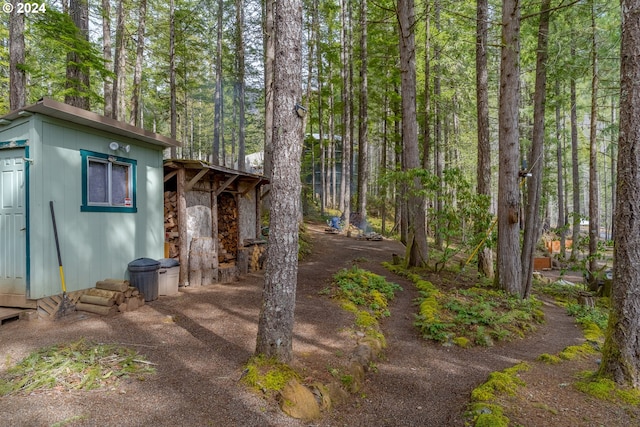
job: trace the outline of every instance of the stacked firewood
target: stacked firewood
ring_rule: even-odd
[[[218,218],[219,262],[229,262],[235,258],[238,250],[238,213],[235,201],[233,195],[222,193],[219,198],[218,207]]]
[[[179,256],[179,239],[178,224],[177,201],[177,193],[174,191],[164,191],[164,218],[165,240],[169,245],[169,258],[175,258]]]
[[[96,282],[95,288],[91,288],[81,295],[78,303],[76,303],[76,309],[80,311],[84,311],[107,316],[113,315],[119,312],[125,312],[135,310],[145,304],[144,297],[137,288],[131,286],[127,280],[110,279]]]

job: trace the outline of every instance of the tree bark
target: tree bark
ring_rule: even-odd
[[[409,177],[411,171],[421,167],[418,145],[416,94],[415,32],[415,12],[413,0],[398,0],[399,41],[401,78],[402,125],[403,157],[404,169]],[[421,194],[422,184],[418,177],[410,179],[407,198],[408,220],[407,252],[406,261],[409,267],[422,267],[426,265],[428,258],[428,251],[426,235],[425,200]]]
[[[296,286],[297,281],[298,219],[300,204],[300,164],[303,136],[302,119],[295,113],[295,104],[301,99],[302,57],[302,0],[278,0],[275,13],[276,38],[274,72],[274,110],[273,167],[271,181],[271,195],[270,228],[262,307],[259,317],[256,353],[277,358],[284,362],[290,362],[293,356],[292,348]]]
[[[219,0],[218,3],[217,17],[216,48],[215,73],[216,77],[214,99],[214,128],[212,150],[212,158],[211,163],[215,165],[225,164],[223,159],[221,164],[220,155],[224,156],[224,150],[221,151],[222,125],[222,105],[223,101],[222,86],[222,27],[223,1]],[[267,109],[267,118],[269,115],[269,110]]]
[[[351,89],[349,75],[349,64],[351,60],[349,47],[351,36],[348,30],[350,28],[349,21],[348,6],[349,0],[341,0],[341,21],[342,25],[341,38],[341,44],[342,66],[341,68],[342,92],[342,154],[341,195],[339,208],[344,218],[345,229],[349,231],[350,221],[350,215],[351,193],[350,189],[351,177],[351,113],[350,109],[351,105]]]
[[[597,140],[597,123],[598,119],[597,115],[598,77],[598,61],[595,18],[595,5],[592,5],[592,74],[591,97],[590,132],[589,183],[589,253],[588,257],[589,261],[588,265],[589,275],[589,286],[592,291],[597,290],[597,281],[595,273],[598,268],[597,257],[599,234],[599,200],[598,185],[597,160],[598,149]]]
[[[438,185],[435,197],[435,213],[434,241],[435,247],[439,250],[443,250],[444,237],[441,230],[444,226],[444,222],[442,218],[442,213],[444,209],[444,189],[445,185],[443,177],[445,158],[444,160],[445,146],[443,142],[443,110],[441,88],[441,69],[440,65],[441,49],[440,44],[437,39],[434,43],[434,105],[435,123],[434,164],[435,174],[438,179]],[[434,17],[436,32],[439,33],[441,29],[440,18],[440,0],[434,0]]]
[[[620,129],[618,147],[618,172],[616,193],[614,261],[613,272],[612,304],[602,361],[599,371],[600,376],[612,377],[616,383],[640,389],[640,324],[638,320],[640,316],[640,143],[640,89],[637,84],[640,78],[640,0],[622,0],[621,83],[620,114]]]
[[[110,69],[112,66],[113,56],[111,51],[112,47],[111,34],[111,13],[110,0],[102,0],[102,7],[103,53],[104,65],[106,69]],[[110,76],[105,76],[103,86],[103,90],[104,104],[103,113],[105,117],[113,117],[113,78]]]
[[[529,172],[531,176],[527,180],[527,203],[523,244],[521,257],[522,267],[522,287],[524,291],[524,296],[528,298],[532,284],[533,261],[536,244],[541,234],[540,209],[544,160],[545,115],[546,97],[546,69],[550,8],[551,0],[542,0],[539,25],[536,65],[536,73],[534,95],[534,119],[532,134],[531,152],[529,158]]]
[[[523,290],[521,286],[522,272],[520,258],[519,226],[520,220],[519,159],[520,152],[518,121],[518,113],[520,93],[519,82],[519,49],[520,9],[518,0],[502,0],[502,35],[499,114],[499,171],[498,194],[498,238],[496,283],[499,288],[511,294],[523,296]]]
[[[491,198],[491,158],[488,86],[487,52],[488,46],[488,0],[477,0],[476,54],[476,79],[477,113],[478,142],[477,155],[477,194]],[[484,247],[488,250],[478,250],[478,272],[487,278],[494,278],[492,249]],[[488,226],[480,221],[475,231],[478,235],[484,235]]]
[[[175,5],[174,0],[170,0],[169,23],[169,78],[170,100],[170,136],[175,139],[177,135],[177,99],[175,53],[175,45],[176,41],[175,30]],[[176,147],[171,147],[171,158],[177,158],[177,151]]]
[[[132,97],[130,119],[130,123],[139,127],[141,126],[142,109],[140,104],[142,99],[142,92],[141,88],[142,78],[142,67],[144,58],[145,34],[147,0],[140,0],[138,15],[138,20],[136,57],[133,80]]]
[[[236,0],[236,52],[235,52],[237,64],[237,80],[238,88],[237,92],[238,104],[238,169],[242,171],[246,171],[245,160],[245,134],[246,130],[245,119],[245,59],[244,52],[245,48],[244,43],[244,7],[243,0]]]
[[[83,65],[84,60],[78,52],[71,52],[67,54],[66,81],[66,89],[72,89],[71,93],[65,94],[65,103],[86,110],[90,110],[90,103],[88,93],[90,89],[89,71],[87,67]],[[69,5],[69,13],[74,24],[78,30],[79,36],[85,40],[89,39],[89,26],[88,0],[70,0]]]
[[[570,99],[571,105],[570,109],[571,143],[572,169],[573,212],[572,215],[572,236],[573,244],[570,258],[572,262],[577,260],[577,246],[579,239],[581,217],[580,194],[580,182],[579,169],[578,146],[577,123],[577,107],[576,84],[576,79],[572,75],[570,79]],[[571,44],[571,58],[573,62],[576,58],[575,41],[575,35],[572,30]]]
[[[360,25],[361,29],[360,40],[360,57],[361,61],[360,70],[360,95],[359,118],[358,171],[358,199],[357,208],[362,220],[366,219],[367,196],[369,172],[368,145],[368,105],[367,40],[367,0],[360,0]]]
[[[566,234],[565,225],[566,227],[564,204],[565,204],[564,193],[564,160],[562,139],[561,114],[560,87],[558,77],[555,80],[555,97],[556,139],[557,176],[558,218],[557,229],[559,230],[560,242],[560,258],[565,260],[566,254]]]
[[[9,104],[11,111],[19,109],[26,105],[26,73],[23,67],[25,60],[25,50],[24,27],[25,29],[24,14],[16,13],[16,5],[23,2],[17,0],[12,0],[13,10],[10,15],[9,42],[9,53],[10,57],[9,74],[10,85]]]
[[[125,0],[119,0],[117,8],[116,33],[116,40],[114,64],[114,73],[115,75],[113,89],[113,93],[112,118],[117,120],[124,121],[126,112],[125,96],[126,80],[126,60],[127,54],[125,34],[125,18],[127,12],[125,8]]]

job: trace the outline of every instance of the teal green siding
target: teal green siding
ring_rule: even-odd
[[[36,299],[61,293],[53,231],[49,209],[49,200],[54,203],[67,291],[72,291],[94,287],[96,281],[108,278],[128,278],[127,264],[136,258],[145,257],[157,259],[162,257],[164,237],[162,148],[139,141],[99,131],[36,114],[20,125],[4,130],[0,129],[0,141],[15,139],[28,139],[29,157],[32,161],[29,170],[29,205],[30,290],[27,298]],[[82,168],[80,149],[112,155],[108,146],[111,141],[131,145],[130,153],[118,152],[118,156],[136,160],[136,180],[137,212],[81,212],[82,198]]]

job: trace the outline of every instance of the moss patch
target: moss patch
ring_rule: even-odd
[[[255,390],[265,393],[280,392],[291,379],[299,379],[299,375],[290,367],[274,358],[268,358],[263,355],[259,355],[251,358],[245,366],[243,382]]]

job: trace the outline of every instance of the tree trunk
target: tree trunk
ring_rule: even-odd
[[[424,72],[424,114],[423,135],[423,147],[422,168],[428,171],[430,167],[431,136],[430,133],[430,113],[431,109],[430,107],[431,99],[430,92],[431,88],[430,77],[430,53],[430,40],[431,42],[430,30],[429,0],[425,0],[425,12],[425,33]]]
[[[402,126],[403,154],[404,171],[409,175],[410,170],[421,168],[418,146],[418,139],[416,101],[416,74],[415,51],[415,13],[413,0],[398,0],[399,41],[401,78]],[[425,202],[424,197],[420,194],[422,187],[420,179],[416,177],[409,181],[407,200],[408,218],[407,255],[406,260],[408,266],[417,267],[424,267],[428,260],[428,251],[426,235]]]
[[[443,251],[443,243],[444,237],[441,230],[444,225],[442,217],[442,213],[444,209],[444,182],[443,175],[445,162],[444,157],[445,144],[443,142],[443,133],[442,128],[443,114],[441,90],[441,69],[440,65],[441,49],[440,44],[437,40],[434,44],[434,77],[435,127],[434,131],[435,135],[435,148],[434,162],[435,174],[438,179],[438,186],[436,191],[435,208],[435,224],[434,233],[435,247],[439,250]],[[440,21],[440,0],[434,0],[434,17],[436,32],[440,32],[441,28]]]
[[[367,53],[367,0],[361,0],[360,5],[360,25],[361,29],[360,40],[360,95],[359,118],[358,171],[358,212],[361,216],[362,224],[366,219],[366,212],[369,171],[368,146],[368,92]]]
[[[222,28],[223,0],[218,0],[217,21],[216,46],[215,74],[216,76],[214,99],[214,128],[212,154],[212,164],[217,165],[224,164],[224,150],[221,151],[222,125],[222,106],[223,102],[222,85]],[[266,110],[267,117],[269,117],[269,109]],[[222,163],[220,157],[222,153],[223,158]],[[268,0],[267,5],[271,4]]]
[[[256,353],[277,358],[285,363],[291,361],[293,356],[292,348],[296,286],[297,281],[298,225],[298,217],[300,202],[300,162],[303,136],[302,119],[295,113],[295,104],[301,98],[302,34],[302,4],[300,0],[278,0],[275,13],[276,35],[274,72],[274,112],[273,167],[271,181],[271,197],[270,228],[262,307],[259,317]]]
[[[555,108],[556,130],[556,139],[557,177],[558,217],[557,228],[559,232],[560,240],[560,259],[565,259],[566,255],[566,234],[565,225],[566,227],[564,205],[565,201],[564,196],[564,173],[563,175],[564,160],[562,139],[561,114],[561,103],[559,79],[556,76],[555,83]]]
[[[613,272],[612,304],[602,362],[599,371],[600,375],[613,378],[616,383],[640,389],[640,324],[638,320],[640,316],[640,143],[640,89],[637,84],[640,78],[640,1],[636,0],[622,0],[621,80],[620,129],[618,147],[618,169],[615,217],[615,254]]]
[[[477,0],[476,54],[476,82],[478,139],[477,158],[477,194],[491,198],[491,158],[488,86],[487,52],[488,46],[488,0]],[[487,278],[494,278],[492,249],[486,248],[488,250],[478,250],[478,272]],[[478,235],[484,235],[487,231],[488,224],[480,222],[475,231]]]
[[[528,298],[532,285],[533,261],[536,244],[541,235],[540,208],[544,163],[545,112],[546,96],[546,69],[550,8],[551,0],[542,0],[539,26],[536,65],[536,74],[534,96],[534,118],[531,151],[529,158],[529,170],[530,176],[527,182],[527,203],[523,244],[521,257],[522,267],[522,287],[524,291],[524,296]]]
[[[520,146],[519,142],[518,111],[520,94],[519,83],[519,48],[520,9],[518,0],[502,0],[502,36],[499,109],[499,171],[498,194],[498,238],[496,283],[499,288],[511,294],[523,296],[523,290],[521,286],[522,272],[520,258],[519,226],[520,218],[519,165]]]
[[[132,125],[140,127],[141,125],[141,107],[140,103],[142,98],[141,84],[142,80],[142,68],[144,57],[144,47],[146,16],[146,10],[147,4],[146,0],[140,0],[138,16],[138,21],[136,57],[133,82],[131,107],[130,122]]]
[[[175,15],[174,0],[170,0],[169,33],[169,75],[170,97],[170,136],[175,139],[177,134],[177,99],[175,54]],[[177,151],[176,147],[171,147],[171,158],[177,158]]]
[[[71,52],[67,54],[66,81],[66,88],[72,90],[65,95],[65,103],[82,109],[89,110],[90,106],[89,98],[88,94],[90,89],[89,70],[83,63],[85,59],[77,52]],[[88,41],[89,39],[89,23],[88,0],[70,0],[69,5],[69,13],[74,24],[78,28],[79,36]]]
[[[264,46],[264,55],[265,59],[264,72],[265,98],[265,116],[264,153],[264,176],[270,179],[272,166],[273,112],[273,67],[275,55],[274,51],[275,47],[275,39],[274,18],[275,0],[266,0],[264,3],[263,16],[264,38],[263,44]],[[265,193],[262,201],[263,211],[268,212],[270,208],[270,185],[266,185],[261,187]]]
[[[113,61],[111,35],[111,15],[110,0],[102,0],[102,16],[103,56],[105,68],[110,69],[112,60]],[[113,78],[110,76],[105,76],[104,79],[103,89],[104,105],[103,113],[105,117],[113,117]]]
[[[23,67],[25,60],[25,50],[24,27],[25,29],[24,14],[16,13],[16,5],[22,1],[17,0],[12,0],[13,11],[10,15],[9,42],[9,52],[10,58],[9,83],[10,87],[9,104],[11,111],[19,109],[26,105],[26,73]]]
[[[238,99],[238,169],[242,171],[246,171],[245,158],[245,95],[245,65],[244,50],[245,50],[243,33],[244,25],[244,7],[243,0],[236,0],[236,23],[237,27],[236,42],[236,53],[238,89],[237,95]]]
[[[324,216],[327,205],[327,157],[326,153],[327,149],[327,145],[325,141],[324,128],[324,114],[322,94],[323,90],[323,74],[322,53],[319,45],[316,50],[317,84],[318,126],[320,153],[320,186],[321,190],[320,209],[320,213]],[[313,0],[312,25],[314,34],[317,39],[320,37],[319,30],[319,19],[318,0]]]
[[[349,84],[349,64],[351,61],[349,45],[351,36],[348,30],[350,26],[348,23],[349,16],[348,11],[348,4],[349,0],[341,0],[341,21],[342,25],[341,42],[342,68],[341,66],[342,90],[342,166],[341,185],[340,210],[344,218],[345,229],[349,231],[350,221],[350,203],[351,193],[350,189],[351,177],[351,113],[350,109],[351,103],[351,87]]]
[[[126,112],[125,96],[126,80],[126,60],[127,54],[125,32],[125,19],[126,15],[125,4],[125,0],[119,0],[117,8],[116,33],[116,40],[114,66],[114,80],[113,93],[112,118],[117,120],[124,121]]]
[[[571,104],[570,113],[572,169],[573,210],[572,219],[572,236],[573,244],[570,258],[572,262],[577,260],[577,245],[579,240],[581,216],[580,195],[580,182],[579,169],[578,146],[577,123],[577,108],[576,85],[575,77],[572,75],[570,79],[570,100]],[[576,58],[575,43],[575,35],[572,30],[571,44],[571,59],[573,62]]]
[[[599,234],[599,205],[597,162],[598,147],[597,140],[597,121],[598,69],[598,62],[595,17],[595,5],[592,5],[592,12],[591,16],[592,24],[592,72],[590,130],[589,183],[589,260],[588,268],[589,272],[589,286],[591,290],[597,290],[597,281],[595,273],[598,268],[597,257]]]

